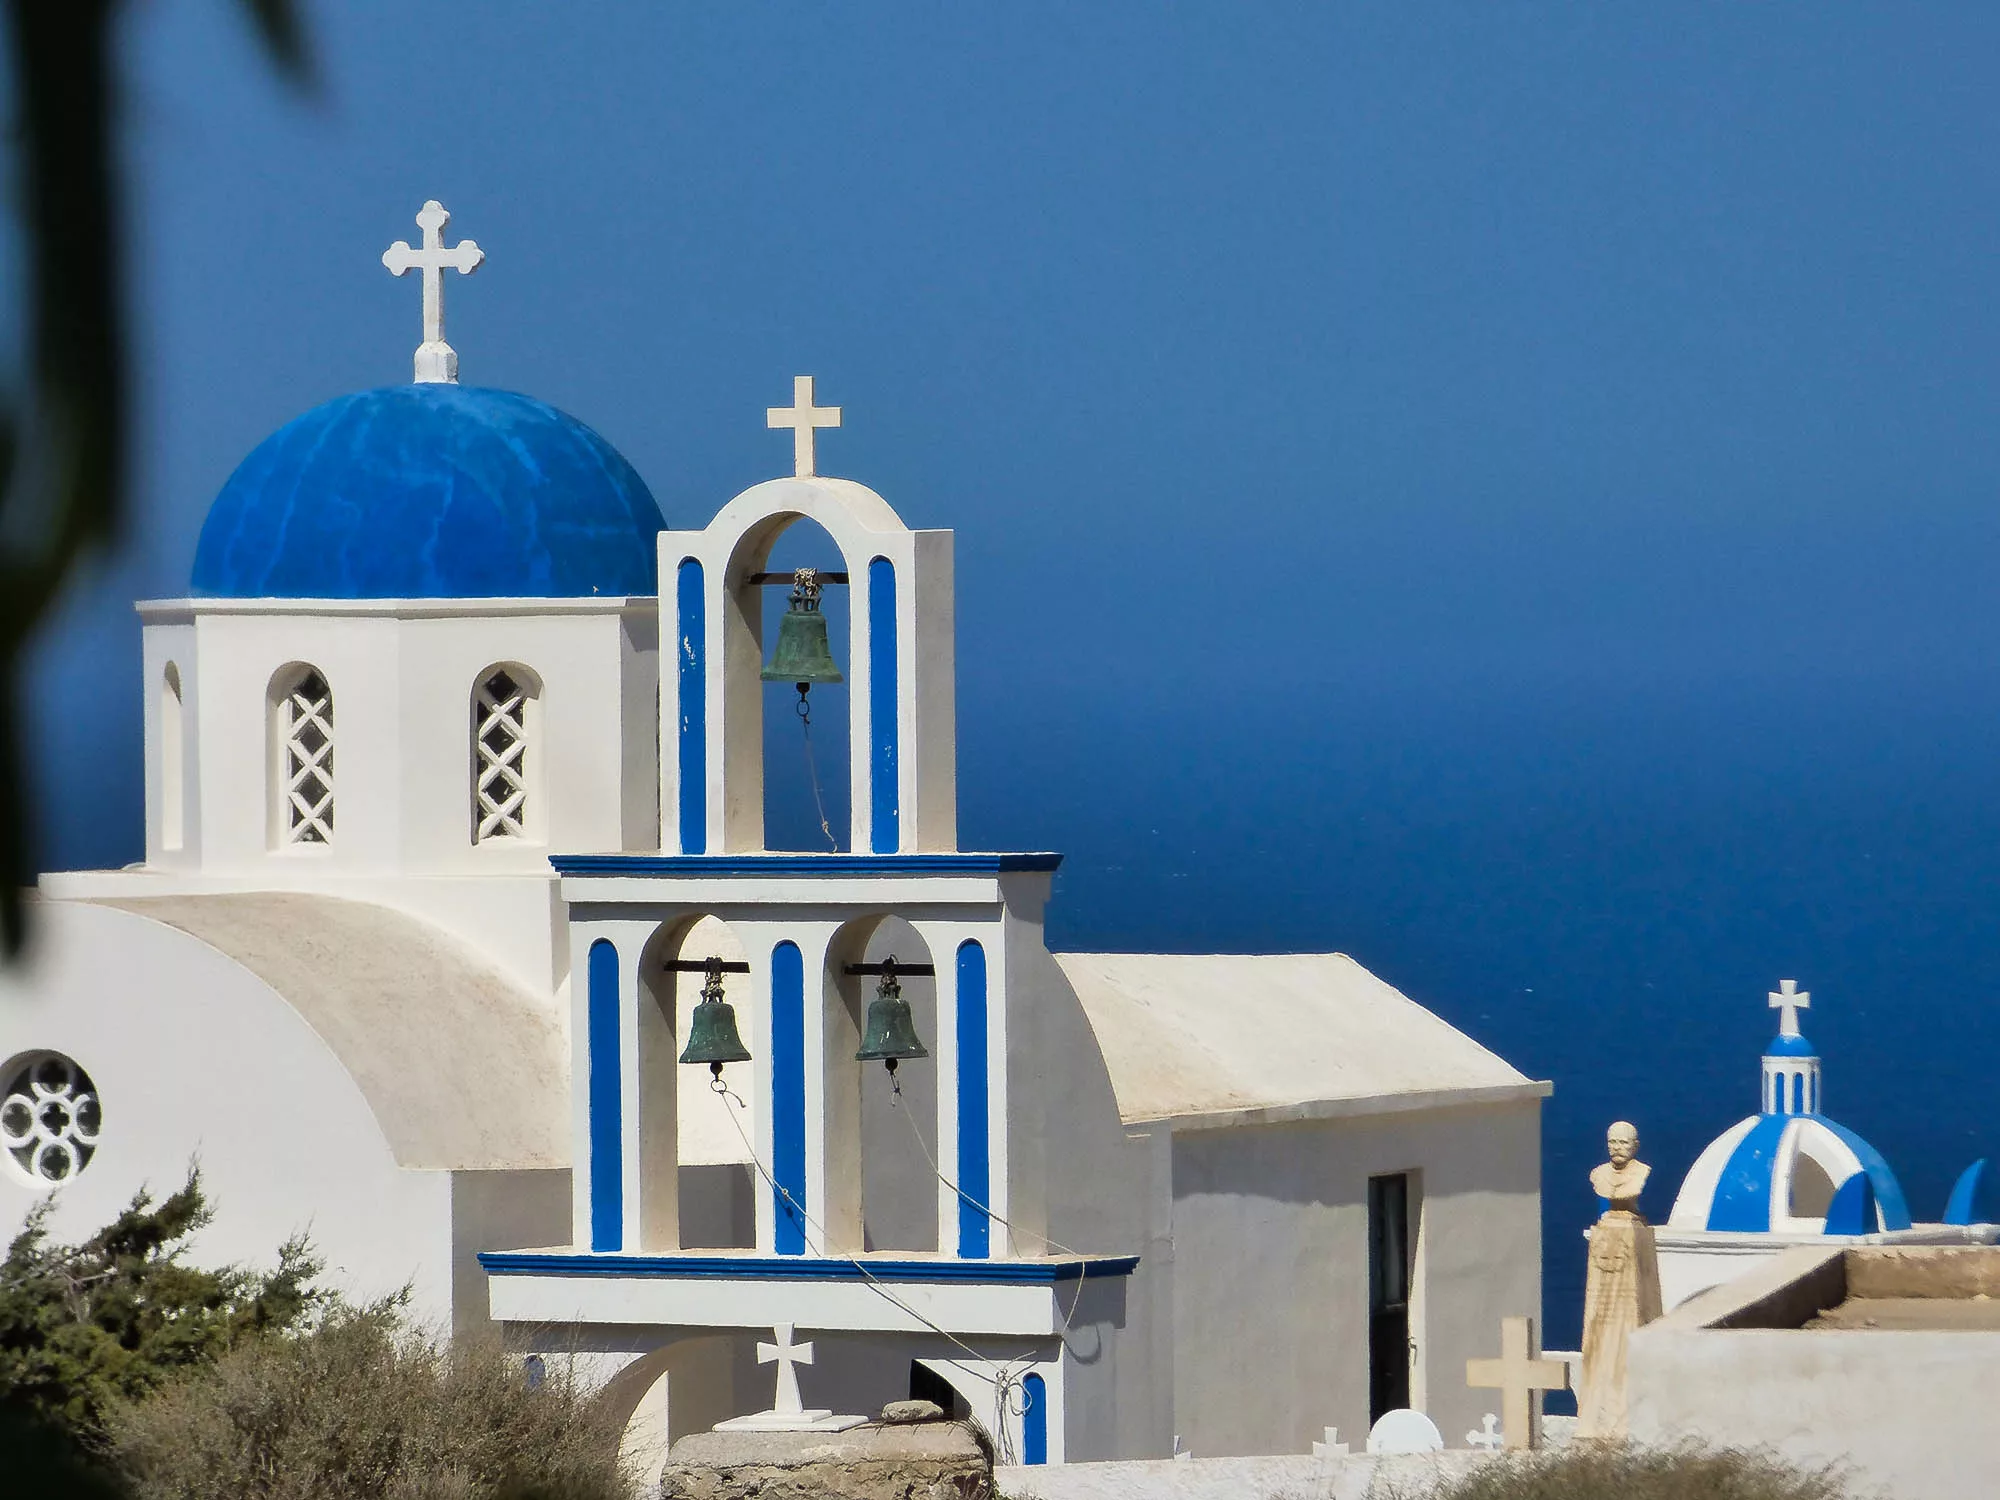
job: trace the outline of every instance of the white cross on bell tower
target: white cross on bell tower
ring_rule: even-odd
[[[1799,1010],[1810,1008],[1810,993],[1797,990],[1796,980],[1781,980],[1779,990],[1768,994],[1768,1007],[1781,1010],[1780,1036],[1797,1036],[1801,1035],[1798,1017]]]
[[[838,428],[841,424],[841,408],[820,408],[814,405],[814,376],[795,376],[795,398],[792,407],[767,408],[767,426],[772,430],[789,427],[795,431],[795,477],[814,477],[816,473],[816,430],[820,428]]]
[[[397,241],[383,253],[382,262],[390,272],[399,277],[412,268],[421,269],[424,340],[415,353],[414,380],[418,383],[457,383],[457,354],[445,340],[442,300],[442,271],[449,268],[468,275],[482,264],[485,253],[469,238],[447,249],[441,235],[451,216],[437,200],[428,200],[415,218],[423,232],[421,249],[414,249],[405,241]]]

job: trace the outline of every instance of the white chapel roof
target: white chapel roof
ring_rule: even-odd
[[[1366,1114],[1547,1096],[1549,1091],[1341,953],[1265,955],[1056,954],[1097,1035],[1124,1121],[1170,1120],[1194,1127]]]
[[[236,893],[118,899],[100,902],[184,931],[248,969],[293,1007],[343,1064],[366,1099],[399,1165],[411,1168],[452,1169],[560,1167],[569,1165],[567,1045],[551,1004],[537,999],[450,934],[405,913],[370,903],[300,893]]]

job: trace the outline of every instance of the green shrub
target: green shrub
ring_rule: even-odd
[[[0,1407],[96,1446],[102,1442],[105,1414],[114,1405],[136,1399],[182,1371],[205,1364],[246,1337],[295,1326],[317,1300],[309,1284],[319,1267],[302,1239],[281,1247],[276,1271],[266,1275],[234,1267],[214,1272],[188,1266],[180,1260],[188,1238],[212,1217],[194,1172],[184,1186],[156,1206],[144,1192],[111,1224],[77,1246],[50,1244],[46,1224],[53,1200],[44,1200],[31,1210],[0,1265]]]
[[[630,1492],[618,1460],[619,1423],[554,1360],[540,1386],[531,1390],[519,1362],[491,1342],[446,1343],[410,1328],[393,1301],[362,1309],[334,1306],[309,1332],[245,1341],[215,1362],[112,1414],[113,1458],[130,1477],[138,1500],[515,1500],[626,1500]]]
[[[1577,1443],[1536,1454],[1504,1457],[1438,1487],[1434,1500],[1857,1500],[1845,1472],[1836,1466],[1801,1470],[1765,1451],[1734,1449],[1714,1450],[1692,1445],[1647,1448],[1595,1443]]]

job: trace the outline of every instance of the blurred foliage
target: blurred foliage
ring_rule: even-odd
[[[1848,1473],[1838,1466],[1797,1467],[1764,1450],[1712,1449],[1692,1444],[1652,1447],[1606,1443],[1578,1442],[1530,1455],[1508,1455],[1480,1465],[1467,1474],[1437,1486],[1431,1500],[1859,1500]]]
[[[232,1500],[251,1494],[266,1500],[630,1500],[631,1486],[618,1458],[622,1424],[615,1411],[586,1391],[568,1361],[550,1360],[544,1380],[531,1387],[520,1361],[491,1340],[443,1341],[408,1326],[397,1300],[362,1308],[335,1306],[313,1328],[287,1337],[247,1340],[210,1367],[194,1371],[112,1415],[112,1457],[138,1500]]]
[[[0,949],[17,952],[23,936],[23,888],[35,877],[23,744],[21,665],[28,644],[85,555],[115,540],[126,502],[129,405],[126,317],[122,274],[125,220],[116,146],[119,98],[112,57],[119,0],[6,0],[11,66],[15,208],[23,257],[22,298],[25,362],[20,388],[0,405]],[[292,0],[240,0],[274,63],[298,82],[308,76],[303,34]]]
[[[69,1435],[89,1449],[102,1450],[108,1414],[192,1368],[207,1365],[254,1334],[287,1330],[301,1323],[321,1300],[309,1283],[321,1267],[301,1239],[281,1247],[276,1270],[264,1275],[237,1267],[214,1271],[188,1266],[181,1258],[187,1240],[213,1217],[193,1172],[183,1187],[156,1205],[143,1192],[109,1225],[77,1245],[50,1244],[46,1222],[55,1200],[46,1198],[32,1210],[0,1266],[0,1407]]]

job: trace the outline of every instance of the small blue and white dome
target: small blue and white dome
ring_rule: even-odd
[[[539,598],[652,595],[657,587],[656,536],[665,523],[644,482],[611,444],[579,420],[526,395],[435,380],[337,397],[293,420],[255,448],[223,486],[203,525],[193,569],[192,592],[204,596],[314,599]]]
[[[1810,1007],[1810,996],[1787,979],[1769,1000],[1782,1013],[1779,1033],[1763,1051],[1761,1112],[1738,1122],[1703,1150],[1684,1180],[1667,1222],[1670,1229],[1739,1233],[1860,1234],[1906,1229],[1912,1224],[1900,1184],[1884,1158],[1859,1135],[1822,1114],[1821,1060],[1798,1028],[1798,1010]]]

